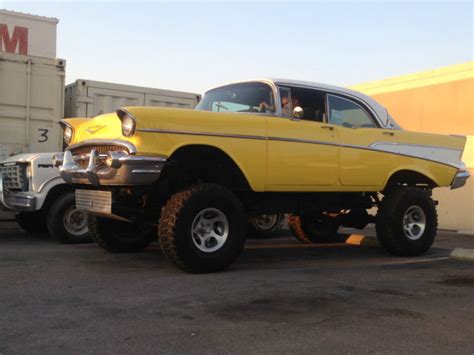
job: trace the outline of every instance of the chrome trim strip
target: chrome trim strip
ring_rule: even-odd
[[[375,142],[370,145],[371,148],[378,151],[395,153],[403,156],[418,158],[454,167],[460,169],[461,157],[463,150],[438,146],[415,144],[410,144],[391,142]]]
[[[374,147],[381,145],[394,145],[414,147],[428,148],[439,149],[450,150],[460,152],[464,151],[461,149],[447,148],[445,147],[428,145],[414,144],[402,143],[402,144],[395,142],[388,142],[382,141],[380,142],[376,142],[369,145],[369,147]]]
[[[373,143],[369,146],[362,146],[346,144],[341,144],[325,141],[300,139],[298,138],[270,137],[246,135],[230,134],[206,132],[195,132],[175,130],[159,129],[138,129],[138,131],[153,133],[161,133],[178,134],[200,136],[246,139],[262,140],[286,142],[311,144],[333,146],[344,148],[350,148],[397,155],[424,160],[444,165],[455,168],[459,168],[461,163],[457,164],[453,164],[424,157],[386,150],[373,148],[377,144],[382,144],[385,142],[377,142]],[[441,147],[424,146],[420,145],[420,147],[431,148],[436,148],[445,149]],[[399,146],[399,144],[394,142],[388,142],[390,145]],[[458,152],[460,150],[448,148],[447,149]]]
[[[259,140],[267,140],[267,138],[263,136],[246,135],[234,134],[230,134],[214,132],[199,132],[185,131],[175,130],[161,129],[144,128],[140,129],[136,129],[138,131],[150,133],[162,133],[177,134],[197,136],[205,136],[212,137],[229,138],[248,139]]]
[[[341,145],[337,143],[315,140],[310,140],[294,138],[271,137],[268,137],[268,140],[273,141],[280,141],[287,142],[300,143],[313,144],[322,145],[335,146],[340,147]]]
[[[137,150],[135,146],[131,143],[130,142],[116,139],[90,139],[92,140],[87,140],[82,142],[71,145],[66,148],[66,152],[77,148],[98,145],[116,145],[121,146],[127,148],[131,155],[138,153],[137,152]]]

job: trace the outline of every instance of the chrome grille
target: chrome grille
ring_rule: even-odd
[[[3,177],[4,188],[10,190],[17,190],[26,191],[28,186],[27,187],[26,168],[26,164],[4,164],[0,166],[0,172],[2,173]]]
[[[128,151],[125,147],[117,145],[85,145],[87,146],[76,147],[78,148],[71,149],[71,154],[72,152],[73,156],[78,156],[87,155],[92,151],[90,150],[94,149],[100,154],[106,154],[110,151],[124,151],[122,150]]]

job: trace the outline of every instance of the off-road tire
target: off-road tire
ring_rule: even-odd
[[[321,243],[334,241],[335,237],[336,237],[339,226],[335,219],[328,217],[324,217],[324,221],[318,221],[318,219],[309,215],[304,215],[300,216],[291,214],[288,217],[288,226],[293,235],[300,241],[303,243]]]
[[[230,191],[222,186],[214,184],[200,184],[174,194],[164,207],[162,211],[158,229],[159,239],[161,249],[168,259],[179,268],[188,272],[197,273],[216,272],[225,269],[239,257],[243,249],[246,238],[246,220],[242,206],[238,198]],[[229,232],[224,244],[217,250],[213,252],[203,252],[196,246],[191,232],[193,221],[198,214],[208,208],[216,208],[223,212],[228,221]]]
[[[36,212],[22,212],[15,215],[15,219],[20,228],[27,233],[32,234],[43,234],[48,232],[47,228],[45,216],[41,210]]]
[[[256,221],[260,216],[249,219],[247,227],[247,236],[253,238],[270,238],[276,236],[281,229],[282,226],[285,219],[285,214],[275,214],[276,217],[274,223],[273,223],[265,228],[262,228]]]
[[[119,221],[112,219],[100,217],[93,215],[88,215],[88,226],[90,235],[92,239],[97,245],[110,252],[115,253],[126,253],[141,252],[156,239],[156,227],[149,225],[139,225],[135,223],[125,222]]]
[[[62,243],[86,243],[92,241],[89,235],[87,225],[79,230],[77,235],[74,234],[68,231],[66,225],[66,218],[65,214],[70,212],[70,210],[75,208],[75,196],[74,192],[68,192],[57,199],[51,206],[47,214],[47,226],[50,236],[54,239]],[[82,217],[86,218],[88,217],[84,216]]]
[[[379,207],[378,213],[376,217],[376,230],[378,239],[380,243],[390,254],[398,256],[418,256],[428,251],[433,243],[436,236],[438,223],[436,207],[434,202],[430,196],[429,192],[418,188],[410,187],[405,187],[394,190],[387,194],[383,199]],[[403,229],[403,218],[406,211],[412,206],[418,206],[423,210],[426,221],[426,226],[422,235],[416,240],[412,240],[408,238]]]

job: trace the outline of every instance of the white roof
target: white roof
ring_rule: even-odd
[[[220,87],[235,84],[249,82],[264,82],[275,85],[288,86],[294,86],[307,87],[322,90],[328,92],[338,93],[358,99],[368,105],[378,117],[378,118],[383,125],[387,121],[388,113],[385,107],[384,107],[372,98],[364,94],[350,89],[321,83],[288,79],[276,78],[265,78],[261,79],[257,79],[240,81],[217,86],[210,89],[211,90]]]

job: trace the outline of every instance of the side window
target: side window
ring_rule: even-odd
[[[274,98],[271,87],[263,83],[254,82],[235,84],[217,88],[207,92],[195,109],[216,112],[230,112],[253,113],[272,113],[275,111]]]
[[[369,128],[373,128],[377,127],[373,120],[363,107],[351,100],[328,94],[329,118],[329,123],[350,128],[359,128],[364,127]]]
[[[252,108],[248,105],[246,105],[230,102],[220,101],[216,101],[211,104],[213,105],[212,106],[211,111],[216,112],[246,112]]]
[[[325,93],[312,89],[294,87],[286,88],[280,87],[280,93],[282,116],[291,116],[294,108],[298,106],[303,109],[303,120],[306,120],[318,122],[323,122],[324,120],[326,110],[325,107]]]

